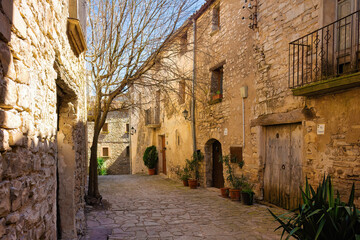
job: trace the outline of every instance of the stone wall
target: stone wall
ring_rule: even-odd
[[[107,174],[112,175],[130,174],[130,159],[129,152],[131,151],[126,149],[129,147],[129,143],[130,133],[126,129],[126,124],[129,124],[129,115],[127,109],[122,111],[109,111],[106,122],[108,125],[108,132],[101,132],[98,143],[98,157],[102,157],[104,158],[107,171]],[[90,157],[90,148],[92,144],[92,141],[94,129],[94,123],[89,121],[88,125],[89,155]],[[104,157],[102,155],[102,147],[109,147],[109,157]]]
[[[86,122],[85,101],[84,55],[76,57],[70,46],[67,34],[68,1],[1,0],[0,8],[0,145],[0,239],[57,239],[57,229],[64,239],[75,239],[83,231],[85,220],[83,210],[86,178],[85,133]],[[66,208],[61,203],[65,193],[73,203]],[[70,159],[61,152],[63,147],[71,154]],[[70,170],[65,162],[72,163]],[[70,183],[64,176],[71,176]]]
[[[221,145],[222,155],[230,155],[230,147],[243,147],[243,123],[248,126],[250,121],[253,117],[253,105],[256,96],[253,88],[252,88],[255,71],[255,63],[252,57],[252,52],[254,40],[253,32],[248,27],[248,22],[241,19],[245,14],[248,15],[247,9],[243,9],[243,1],[216,1],[197,19],[197,55],[196,59],[197,79],[196,99],[197,103],[197,135],[198,149],[201,149],[205,154],[202,179],[205,186],[209,187],[213,186],[212,175],[213,170],[212,145],[214,141],[219,141]],[[212,102],[211,89],[211,71],[220,65],[223,65],[223,83],[222,98],[220,102]],[[256,178],[256,173],[250,176],[248,173],[256,170],[255,162],[251,160],[251,145],[247,145],[250,129],[246,127],[245,136],[245,143],[244,158],[246,158],[244,167],[241,170],[237,164],[231,164],[237,176],[245,173],[250,177]],[[213,31],[211,27],[213,8],[219,6],[220,12],[220,23],[219,30]],[[242,101],[240,90],[243,86],[248,86],[248,97]],[[244,121],[243,121],[242,112],[243,106],[245,110]],[[223,168],[225,180],[227,176],[225,172],[227,168]],[[229,186],[228,181],[224,184]]]
[[[273,114],[291,112],[297,109],[309,113],[296,120],[302,123],[303,133],[303,178],[308,177],[311,184],[317,185],[324,175],[330,174],[334,180],[334,186],[343,196],[345,200],[348,196],[353,182],[356,186],[356,194],[355,201],[360,205],[360,179],[357,171],[360,163],[359,144],[360,134],[357,121],[360,111],[357,103],[358,99],[359,89],[355,88],[341,92],[322,95],[320,94],[314,97],[295,97],[288,86],[288,65],[289,43],[325,25],[335,21],[335,5],[332,1],[320,0],[315,1],[309,0],[297,1],[290,5],[288,1],[281,1],[275,4],[271,1],[265,1],[259,0],[259,27],[257,31],[256,42],[254,57],[257,61],[257,69],[255,84],[257,98],[254,106],[255,110],[255,118]],[[258,150],[253,152],[260,163],[265,157],[261,150],[263,144],[262,137],[264,126],[260,127],[252,126],[252,141]],[[325,124],[325,135],[317,135],[317,124]]]

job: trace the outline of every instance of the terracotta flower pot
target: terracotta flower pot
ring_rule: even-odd
[[[224,188],[220,188],[221,192],[221,196],[225,198],[229,198],[229,188],[225,187]]]
[[[148,169],[149,175],[155,175],[155,168],[151,169]]]
[[[216,94],[212,96],[212,100],[222,99],[222,94]]]
[[[189,186],[188,181],[189,180],[183,180],[183,185],[185,186]]]
[[[191,179],[188,180],[188,184],[190,188],[191,189],[196,189],[197,187],[197,180]]]
[[[239,189],[229,189],[230,196],[231,200],[236,201],[240,201],[240,194],[241,190]]]
[[[254,193],[242,192],[241,195],[242,201],[244,205],[252,205],[253,203]]]

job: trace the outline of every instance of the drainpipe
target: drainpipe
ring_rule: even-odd
[[[195,119],[195,94],[196,76],[196,20],[194,17],[193,22],[193,36],[194,40],[193,49],[193,70],[192,89],[192,109],[191,107],[192,113],[191,112],[192,120],[192,128],[193,146],[193,151],[194,153],[197,149],[196,144],[196,131],[195,126],[196,128]]]
[[[242,99],[242,114],[243,130],[243,151],[244,153],[245,145],[245,102],[243,97]]]
[[[245,144],[245,101],[244,99],[248,97],[248,87],[246,86],[242,86],[244,87],[241,87],[240,91],[242,99],[242,119],[243,141],[243,152],[244,154]]]

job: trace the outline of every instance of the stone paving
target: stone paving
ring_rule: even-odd
[[[256,204],[252,206],[245,206],[238,202],[233,202],[229,199],[225,199],[219,196],[219,190],[201,188],[194,190],[184,187],[180,183],[158,176],[132,175],[125,175],[121,176],[99,176],[99,186],[101,195],[110,203],[110,207],[106,210],[93,209],[88,206],[86,212],[88,230],[82,240],[89,239],[99,240],[106,239],[114,240],[123,239],[222,239],[280,239],[280,230],[274,233],[274,229],[278,226],[274,221],[267,210],[267,206]],[[271,208],[277,213],[282,213],[281,209]]]

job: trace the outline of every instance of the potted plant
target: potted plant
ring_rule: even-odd
[[[155,146],[149,146],[151,147],[147,147],[145,151],[143,156],[143,160],[145,165],[148,169],[149,173],[149,175],[154,175],[155,173],[155,168],[158,161],[158,154],[157,150]]]
[[[229,189],[231,188],[227,187],[222,187],[224,188],[220,188],[221,194],[221,196],[225,198],[229,198]]]
[[[222,95],[220,91],[219,90],[217,91],[214,93],[213,92],[212,99],[213,100],[215,100],[223,98],[222,97]]]
[[[179,179],[183,181],[183,185],[185,186],[189,186],[188,181],[190,177],[189,170],[187,166],[186,167],[177,171],[176,174],[178,175]]]
[[[241,198],[244,205],[252,205],[253,203],[254,196],[253,187],[254,185],[247,182],[245,182],[242,188],[241,194]]]
[[[242,185],[243,187],[245,180],[246,182],[246,178],[242,175],[241,177],[233,176],[232,177],[232,181],[231,179],[230,183],[232,187],[229,191],[230,196],[231,200],[236,201],[240,201],[240,194],[242,190]]]
[[[190,178],[188,179],[189,187],[192,189],[196,189],[198,184],[199,176],[200,178],[199,170],[199,166],[204,157],[200,150],[198,150],[194,152],[192,157],[191,160],[186,159],[187,164],[189,171]]]
[[[230,163],[230,157],[231,156],[227,155],[223,157],[220,157],[220,161],[225,164],[226,168],[227,166],[227,172],[226,170],[227,175],[227,179],[231,186],[231,189],[229,189],[230,198],[235,201],[239,201],[240,199],[240,195],[241,189],[246,179],[243,175],[240,177],[235,176],[233,172],[233,170]],[[222,190],[220,191],[225,191],[223,190]]]

